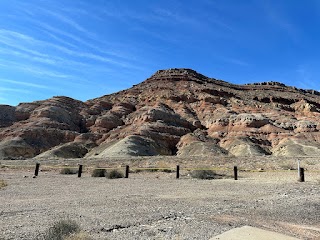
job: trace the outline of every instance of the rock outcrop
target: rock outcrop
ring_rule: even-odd
[[[54,97],[47,100],[20,104],[16,107],[4,105],[0,105],[0,159],[36,158],[104,158],[114,156],[142,156],[163,155],[196,156],[228,155],[235,156],[249,156],[272,155],[279,156],[320,155],[320,93],[316,91],[299,89],[276,82],[267,82],[243,85],[237,85],[205,76],[189,69],[169,69],[158,71],[148,79],[129,89],[83,102],[66,97]]]

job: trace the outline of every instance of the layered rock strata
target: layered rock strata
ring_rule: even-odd
[[[54,97],[47,100],[20,104],[15,107],[0,104],[0,159],[31,158],[62,158],[124,156],[172,155],[185,156],[204,156],[221,155],[244,156],[266,155],[285,156],[311,156],[320,154],[320,95],[318,91],[297,89],[277,82],[270,82],[242,85],[237,85],[204,76],[190,69],[170,69],[158,71],[148,79],[129,89],[83,102],[66,97]]]

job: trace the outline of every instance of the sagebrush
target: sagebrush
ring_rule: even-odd
[[[77,174],[78,172],[78,170],[74,168],[62,168],[60,172],[60,174],[67,174],[65,175],[73,174]]]
[[[105,169],[98,168],[94,169],[91,175],[93,177],[106,177],[106,169]]]
[[[213,170],[193,170],[190,175],[191,175],[191,177],[199,179],[206,179],[210,180],[211,179],[215,179],[217,175]]]
[[[44,232],[44,234],[35,239],[40,240],[64,240],[72,235],[80,232],[80,226],[74,221],[68,219],[66,220],[63,219],[56,222]]]
[[[110,179],[124,178],[122,177],[124,177],[123,173],[117,170],[111,170],[111,171],[107,173],[106,177]]]

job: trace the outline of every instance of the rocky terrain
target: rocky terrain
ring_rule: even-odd
[[[189,69],[170,69],[158,71],[148,79],[129,89],[84,102],[65,97],[56,97],[46,100],[20,104],[15,107],[0,104],[0,159],[49,158],[100,158],[116,156],[143,156],[164,155],[191,156],[261,156],[265,155],[284,156],[318,156],[320,152],[320,93],[313,90],[302,90],[276,82],[270,82],[242,85],[237,85],[207,77]]]
[[[9,184],[4,188],[0,190],[0,240],[39,239],[44,232],[56,222],[62,219],[69,219],[77,222],[90,239],[123,239],[156,240],[160,239],[207,240],[231,229],[247,225],[273,231],[306,240],[316,240],[320,239],[319,206],[320,189],[318,181],[319,177],[312,179],[309,172],[307,182],[299,184],[296,180],[296,172],[290,171],[272,173],[272,172],[255,173],[241,172],[239,181],[228,179],[204,180],[192,179],[184,173],[179,180],[175,179],[175,173],[131,173],[129,179],[118,179],[94,178],[88,173],[84,173],[81,179],[73,175],[63,175],[53,172],[41,172],[38,178],[33,178],[30,172],[6,169],[0,171],[0,179],[4,179]],[[260,239],[267,239],[264,235]]]

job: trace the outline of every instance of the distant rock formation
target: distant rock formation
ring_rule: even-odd
[[[160,70],[143,82],[123,91],[83,102],[66,97],[54,97],[47,100],[20,104],[16,107],[4,105],[0,105],[0,159],[41,158],[102,158],[120,156],[176,155],[183,156],[211,156],[215,155],[244,156],[270,155],[281,156],[318,156],[320,152],[320,95],[317,91],[300,89],[275,82],[267,82],[243,85],[237,85],[204,76],[191,69]]]

